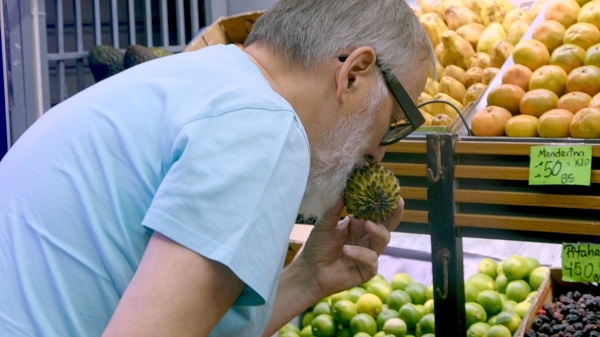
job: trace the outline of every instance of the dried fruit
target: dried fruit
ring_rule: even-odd
[[[354,215],[357,219],[370,220],[378,223],[390,216],[397,207],[397,204],[400,198],[400,187],[398,181],[393,172],[381,165],[375,164],[366,164],[365,166],[355,169],[349,178],[344,193],[344,199],[347,212]]]

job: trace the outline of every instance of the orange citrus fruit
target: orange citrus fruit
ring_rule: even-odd
[[[550,90],[559,96],[563,95],[567,78],[567,72],[561,67],[557,65],[548,64],[540,67],[534,71],[530,77],[529,84],[529,90],[537,89],[541,88]]]
[[[591,100],[592,100],[592,96],[584,92],[576,91],[571,92],[567,93],[560,96],[556,106],[556,108],[569,110],[573,113],[575,113],[584,107],[588,107]]]
[[[538,135],[543,138],[562,138],[569,137],[570,132],[569,129],[571,121],[574,115],[571,111],[564,109],[560,109],[552,109],[544,113],[539,117],[538,124]]]
[[[520,114],[511,117],[507,122],[505,126],[505,133],[507,137],[537,137],[538,135],[537,129],[538,123],[538,118],[534,116],[530,115]]]
[[[520,86],[525,91],[529,90],[529,78],[533,72],[530,68],[524,65],[520,64],[514,64],[507,67],[502,74],[501,83],[506,84],[514,84]]]
[[[577,45],[571,44],[563,44],[555,49],[551,54],[550,58],[548,63],[552,65],[557,65],[564,69],[567,74],[577,67],[584,65],[586,50],[581,47]]]
[[[547,47],[541,42],[535,39],[526,39],[520,41],[516,44],[512,54],[514,63],[518,64],[522,64],[528,67],[533,71],[541,66],[549,63],[550,57],[550,53]]]
[[[563,44],[563,37],[566,30],[563,24],[555,20],[544,20],[537,25],[532,32],[532,38],[533,38],[543,43],[548,49],[552,54],[552,51],[558,47]]]
[[[520,101],[519,110],[521,114],[525,114],[534,116],[539,118],[543,113],[547,111],[555,108],[559,98],[554,92],[548,89],[544,89],[540,88],[527,91],[523,96]]]
[[[561,23],[567,28],[573,24],[577,22],[577,18],[579,14],[581,7],[575,0],[554,0],[549,3],[544,13],[544,20],[555,20]]]
[[[581,46],[585,50],[594,45],[600,42],[600,29],[593,24],[585,22],[577,22],[568,27],[565,32],[563,38],[563,44],[573,44]]]
[[[499,106],[504,108],[509,111],[513,115],[519,114],[519,104],[521,99],[526,91],[518,85],[514,84],[500,84],[490,90],[487,96],[487,106]],[[566,80],[566,73],[565,78]]]
[[[584,65],[574,69],[569,72],[565,86],[566,92],[580,91],[589,94],[591,97],[600,92],[600,67],[592,65]]]
[[[588,107],[578,111],[573,117],[569,128],[571,137],[578,138],[600,138],[600,108],[596,107]]]

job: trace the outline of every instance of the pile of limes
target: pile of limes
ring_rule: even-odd
[[[302,315],[300,326],[288,324],[278,332],[280,337],[435,337],[435,327],[433,285],[427,285],[414,281],[409,274],[400,272],[394,275],[389,281],[379,274],[364,284],[332,295],[320,301]],[[467,337],[511,337],[530,307],[536,291],[550,270],[540,265],[536,259],[514,255],[498,262],[490,258],[483,258],[478,265],[478,272],[468,277],[465,282],[465,305]]]

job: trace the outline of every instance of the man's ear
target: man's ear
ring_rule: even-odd
[[[363,46],[355,49],[347,56],[337,74],[337,88],[336,97],[340,103],[343,99],[344,94],[359,90],[371,75],[372,76],[377,69],[376,60],[376,54],[373,48],[367,46]]]

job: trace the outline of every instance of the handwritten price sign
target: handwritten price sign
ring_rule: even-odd
[[[600,244],[584,243],[563,243],[561,256],[562,258],[562,277],[563,281],[572,282],[600,282]]]
[[[529,185],[580,185],[589,186],[591,177],[592,147],[588,145],[568,146],[544,146],[532,146],[530,152]]]

